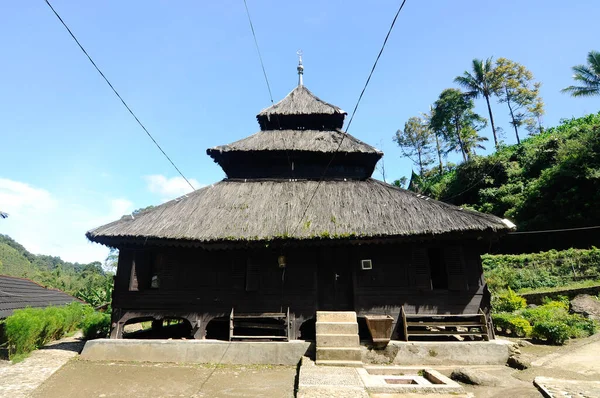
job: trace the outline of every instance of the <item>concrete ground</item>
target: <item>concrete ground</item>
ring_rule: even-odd
[[[0,396],[21,397],[97,397],[101,398],[138,396],[195,398],[200,397],[293,397],[298,380],[298,368],[291,366],[263,366],[178,364],[130,362],[86,361],[75,358],[78,342],[54,344],[54,350],[45,349],[34,352],[28,359],[16,365],[0,364]],[[463,385],[468,396],[482,398],[518,397],[523,398],[541,397],[540,393],[533,384],[534,378],[540,376],[558,379],[583,380],[600,380],[600,335],[574,341],[562,347],[538,345],[527,345],[520,348],[521,353],[530,357],[534,366],[521,372],[505,366],[473,366],[497,378],[502,381],[496,386],[477,386]],[[324,367],[315,367],[306,374],[313,380],[310,384],[319,388],[307,390],[297,396],[316,397],[366,397],[359,390],[357,382],[347,370],[336,372],[335,377],[328,377],[329,372]],[[414,394],[401,395],[379,394],[371,398],[425,398]],[[456,366],[430,366],[448,376]],[[331,396],[330,383],[339,386]]]
[[[154,363],[94,362],[74,359],[68,363],[32,394],[32,397],[47,398],[64,398],[97,397],[101,398],[146,396],[151,397],[183,397],[190,398],[209,397],[213,398],[238,397],[279,397],[284,398],[293,397],[297,368],[289,366],[273,366],[197,365]]]
[[[77,335],[54,342],[39,350],[34,351],[30,356],[23,361],[16,364],[12,364],[7,361],[0,361],[0,397],[22,398],[29,397],[32,392],[73,357],[77,356],[83,347],[83,343]]]

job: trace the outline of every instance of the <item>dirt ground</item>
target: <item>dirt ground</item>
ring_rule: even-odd
[[[295,380],[297,371],[296,367],[276,366],[224,366],[176,364],[93,362],[75,359],[68,363],[35,391],[32,397],[47,398],[69,398],[92,397],[106,398],[113,397],[183,397],[190,398],[209,397],[213,398],[238,397],[279,397],[283,398],[294,397]]]

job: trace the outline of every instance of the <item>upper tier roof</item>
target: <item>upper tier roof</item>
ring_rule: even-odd
[[[341,128],[346,114],[342,109],[326,102],[317,97],[303,85],[299,85],[287,95],[284,99],[273,105],[261,111],[257,116],[258,122],[263,130],[271,129],[292,128],[314,128],[321,124],[325,128]]]
[[[268,130],[266,131],[261,131],[250,136],[229,144],[217,146],[207,150],[207,153],[214,158],[218,153],[240,151],[246,152],[259,151],[306,151],[313,152],[332,153],[339,149],[340,152],[347,153],[369,153],[381,156],[383,153],[377,149],[340,130]]]

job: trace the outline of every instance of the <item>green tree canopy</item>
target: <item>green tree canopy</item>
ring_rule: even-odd
[[[490,103],[490,99],[498,90],[500,82],[500,77],[496,72],[491,57],[484,61],[479,59],[473,59],[472,64],[472,72],[465,71],[462,76],[456,77],[454,81],[467,90],[467,95],[473,98],[484,97],[486,101],[492,129],[495,147],[498,148],[499,145],[492,111]]]
[[[513,126],[518,144],[520,143],[520,138],[518,129],[523,125],[529,126],[537,124],[533,116],[543,114],[543,103],[539,96],[539,91],[541,83],[535,82],[532,72],[522,65],[506,58],[499,58],[496,62],[496,67],[495,71],[498,81],[496,88],[496,93],[501,103],[506,103],[509,109],[509,113],[511,118],[510,124]]]
[[[433,131],[442,135],[452,150],[462,153],[464,162],[468,160],[474,155],[475,143],[479,141],[473,137],[473,134],[477,135],[477,131],[485,127],[487,123],[486,119],[474,112],[474,104],[472,99],[457,89],[451,88],[443,91],[434,105],[433,114],[431,118],[430,125]],[[469,136],[468,140],[464,139]]]
[[[400,147],[402,155],[405,156],[418,166],[419,174],[422,175],[425,168],[433,162],[432,153],[433,153],[432,142],[433,134],[428,125],[419,117],[411,117],[405,124],[402,130],[397,130],[394,140]]]
[[[577,65],[572,68],[573,72],[574,72],[573,79],[580,84],[576,86],[572,85],[561,90],[564,93],[568,93],[575,97],[600,95],[600,52],[596,51],[589,51],[587,58],[587,65]]]

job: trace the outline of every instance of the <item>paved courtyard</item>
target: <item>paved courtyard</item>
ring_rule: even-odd
[[[69,398],[92,397],[104,398],[117,397],[183,397],[190,398],[209,397],[213,398],[240,397],[279,397],[283,398],[294,397],[294,385],[297,371],[296,367],[276,366],[234,366],[194,365],[155,363],[134,363],[94,362],[74,359],[68,363],[32,394],[32,397],[47,398]]]

